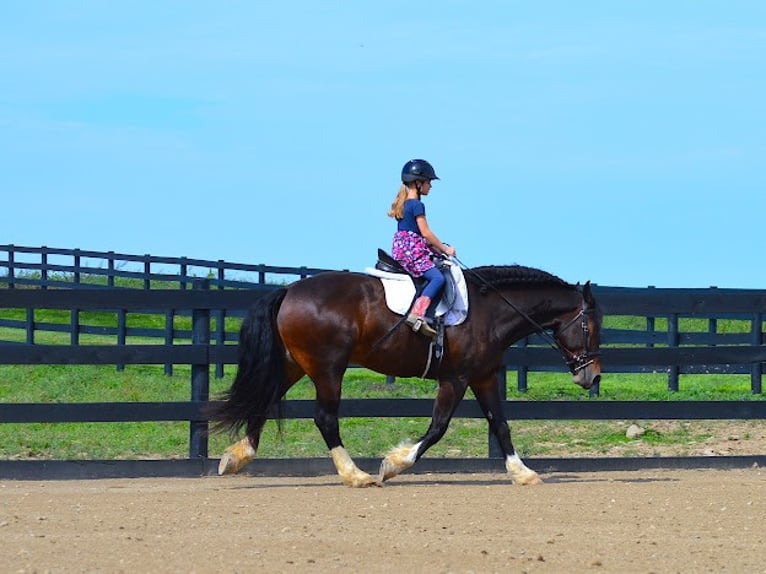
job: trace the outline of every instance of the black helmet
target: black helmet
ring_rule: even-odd
[[[432,165],[424,159],[414,159],[407,162],[403,168],[401,178],[403,183],[410,183],[416,181],[420,181],[439,180]]]

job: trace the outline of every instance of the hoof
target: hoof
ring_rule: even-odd
[[[535,485],[544,483],[535,471],[527,467],[515,453],[506,457],[506,470],[510,473],[513,484],[526,485]]]
[[[219,475],[231,474],[235,473],[248,464],[255,458],[255,451],[250,444],[249,440],[246,438],[226,449],[221,458],[219,463],[218,470]]]
[[[218,470],[218,475],[222,475],[231,474],[235,473],[241,467],[238,465],[237,458],[231,453],[224,453],[221,458],[219,463]]]
[[[345,485],[354,488],[382,487],[382,483],[378,479],[373,477],[368,474],[362,472],[358,475],[348,479],[344,479],[343,481]]]
[[[420,443],[415,445],[404,443],[390,451],[386,457],[381,462],[378,477],[379,482],[383,482],[392,478],[400,474],[414,465],[416,456]]]
[[[338,446],[330,450],[334,464],[343,484],[353,488],[363,488],[373,486],[380,486],[379,482],[367,473],[359,469],[348,454],[343,446]]]
[[[524,486],[529,486],[543,484],[544,482],[540,477],[540,476],[535,473],[531,475],[517,480],[517,483]]]
[[[341,476],[341,479],[344,485],[354,488],[365,488],[373,486],[382,486],[382,484],[375,478],[366,473],[360,471],[349,476]]]
[[[381,463],[377,480],[382,483],[398,475],[409,467],[399,463],[400,464],[393,463],[390,459],[386,458]]]

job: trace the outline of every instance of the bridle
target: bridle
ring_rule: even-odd
[[[598,352],[591,352],[588,347],[589,337],[588,316],[592,314],[593,309],[587,307],[584,300],[578,314],[557,330],[555,335],[552,337],[558,349],[562,354],[571,373],[575,375],[582,370],[594,363],[595,359],[599,354]],[[583,351],[579,354],[574,352],[569,349],[560,341],[559,337],[561,333],[576,323],[579,318],[582,331],[583,343]]]
[[[497,288],[479,274],[466,266],[455,256],[451,257],[460,265],[463,270],[470,273],[484,285],[491,289],[507,304],[535,328],[536,332],[545,339],[552,347],[560,352],[571,374],[576,375],[594,362],[599,353],[589,351],[588,345],[589,335],[588,318],[594,311],[587,306],[584,297],[579,313],[558,329],[553,335],[511,301]],[[560,334],[579,321],[581,326],[583,339],[583,351],[578,354],[568,348],[560,341]]]

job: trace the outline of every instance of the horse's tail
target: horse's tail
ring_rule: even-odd
[[[237,434],[244,425],[248,436],[257,436],[265,423],[274,406],[279,404],[283,391],[286,378],[285,363],[285,348],[276,328],[276,317],[287,290],[283,288],[279,288],[257,300],[247,314],[240,327],[238,354],[238,369],[232,385],[222,398],[224,402],[211,410],[210,417],[215,431],[228,431],[233,435]]]

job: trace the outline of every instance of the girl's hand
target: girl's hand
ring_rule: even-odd
[[[454,247],[452,246],[445,246],[444,254],[450,257],[452,257],[456,255],[456,251]]]

